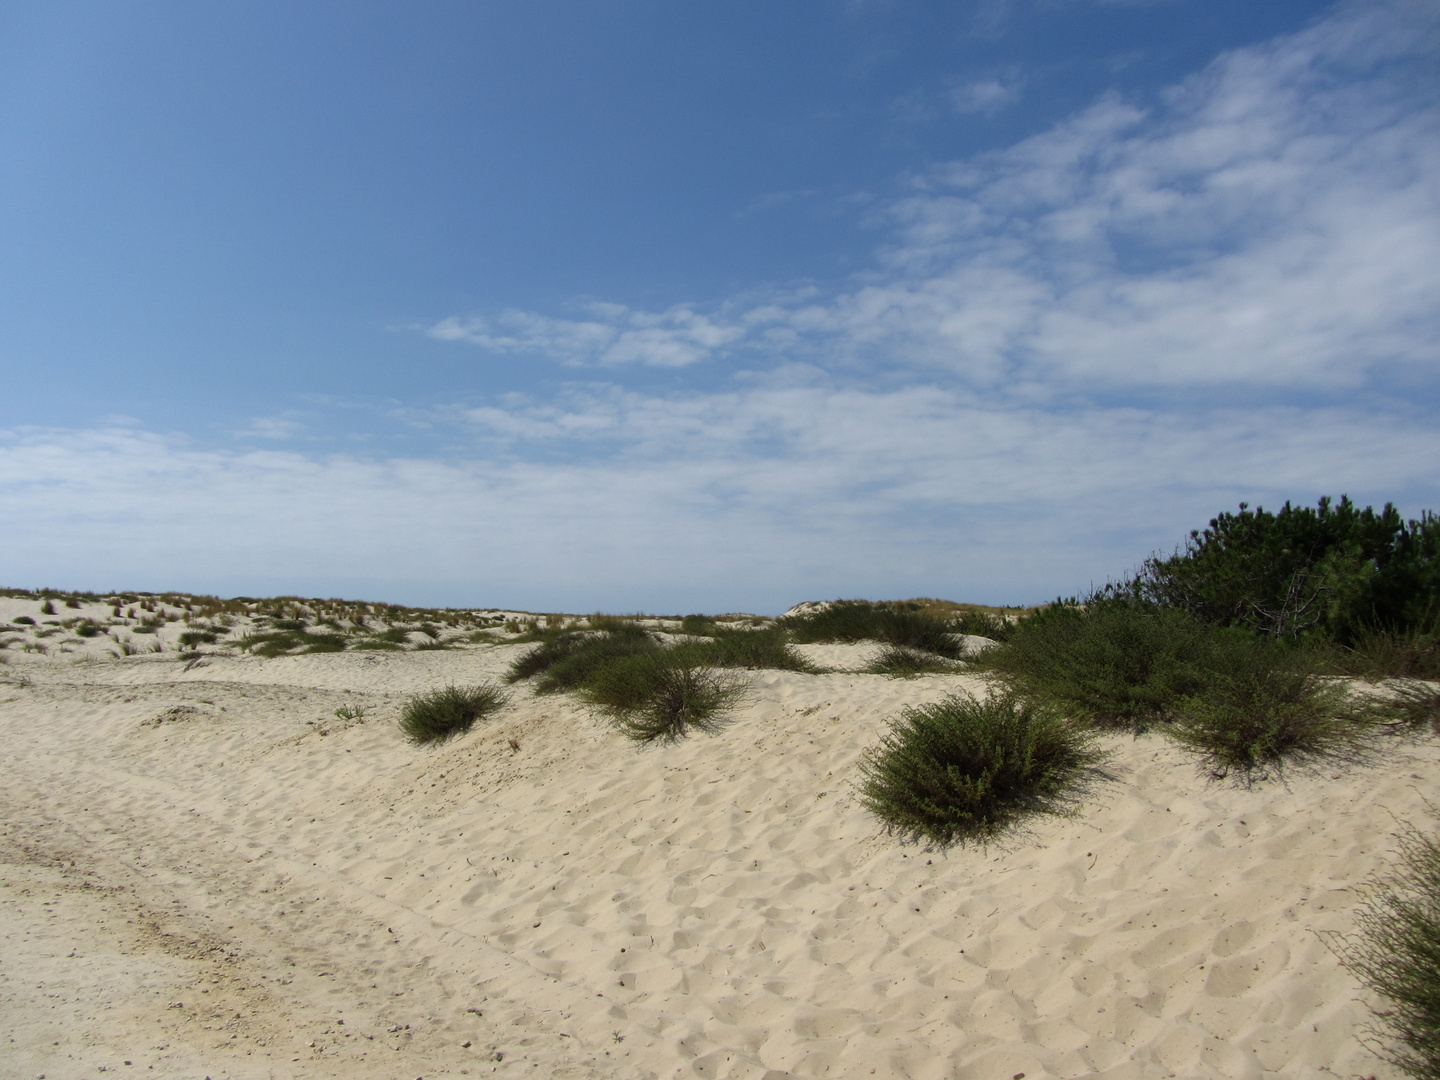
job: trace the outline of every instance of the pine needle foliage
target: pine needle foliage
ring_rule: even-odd
[[[490,683],[464,688],[451,686],[426,694],[413,697],[403,707],[399,723],[403,733],[412,743],[419,744],[443,741],[468,731],[477,721],[495,712],[507,702],[506,693]]]
[[[1389,1061],[1418,1080],[1440,1080],[1440,842],[1409,826],[1396,839],[1399,855],[1397,867],[1374,884],[1356,912],[1358,935],[1342,942],[1337,950],[1343,963],[1369,988],[1388,999],[1388,1007],[1376,1013],[1380,1030],[1386,1037],[1380,1053]]]
[[[1073,807],[1088,770],[1098,767],[1104,759],[1087,730],[1062,720],[1053,710],[1008,694],[980,700],[966,695],[952,695],[936,704],[906,709],[879,745],[861,760],[861,800],[892,832],[940,845],[990,837],[1023,815],[1039,812],[1066,813]]]

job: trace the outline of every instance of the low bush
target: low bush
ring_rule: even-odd
[[[861,801],[894,832],[941,845],[990,836],[1027,812],[1065,813],[1072,807],[1088,770],[1098,767],[1104,759],[1087,730],[1068,723],[1047,707],[1008,694],[981,700],[957,694],[931,705],[906,709],[880,744],[861,760]]]
[[[967,609],[959,615],[953,625],[953,631],[965,635],[982,636],[998,642],[1008,641],[1014,629],[1014,624],[1002,616],[976,609]]]
[[[1213,641],[1224,631],[1206,626],[1185,612],[1137,602],[1093,598],[1084,605],[1056,603],[1019,622],[1008,641],[972,658],[973,663],[1000,675],[1015,690],[1098,726],[1138,730],[1171,717],[1178,702],[1201,688]]]
[[[961,645],[954,637],[952,625],[943,619],[922,613],[864,601],[836,601],[824,610],[779,619],[779,624],[790,632],[795,641],[801,643],[856,642],[871,640],[918,649],[954,659],[961,656]]]
[[[1333,673],[1356,676],[1372,680],[1388,678],[1440,679],[1440,638],[1433,634],[1409,633],[1405,634],[1371,633],[1361,637],[1349,648],[1334,648],[1327,666]]]
[[[103,631],[102,627],[92,622],[82,622],[76,626],[74,632],[79,636],[83,638],[90,638],[100,635]]]
[[[685,615],[681,622],[681,632],[688,635],[697,636],[709,636],[715,633],[717,625],[712,617],[699,614]]]
[[[1343,963],[1370,989],[1388,999],[1389,1007],[1376,1013],[1381,1032],[1387,1037],[1380,1051],[1387,1060],[1418,1080],[1440,1080],[1440,843],[1410,826],[1396,838],[1399,853],[1398,866],[1373,884],[1355,914],[1358,935],[1341,941],[1336,949]]]
[[[776,628],[756,629],[717,629],[710,640],[687,642],[672,648],[701,662],[715,667],[784,670],[811,673],[817,669],[789,645],[783,632]]]
[[[296,618],[290,619],[276,619],[271,624],[274,629],[282,631],[303,631],[308,625],[305,620]]]
[[[32,626],[36,625],[34,618],[26,615],[22,615],[15,618],[14,622],[17,624],[23,624]]]
[[[218,635],[213,631],[191,630],[182,633],[177,641],[182,648],[193,648],[201,644],[215,644]]]
[[[403,707],[399,723],[402,731],[411,742],[418,744],[442,741],[468,731],[478,720],[496,711],[506,703],[506,695],[500,688],[487,684],[465,688],[452,686],[411,698]]]
[[[1415,681],[1402,684],[1395,691],[1395,696],[1388,706],[1388,710],[1399,723],[1402,729],[1415,734],[1423,733],[1427,728],[1435,735],[1440,735],[1440,683]]]
[[[1201,687],[1176,704],[1174,725],[1167,730],[1176,741],[1198,755],[1215,778],[1237,776],[1247,784],[1281,772],[1290,763],[1362,759],[1382,713],[1352,702],[1343,684],[1324,680],[1315,673],[1313,656],[1253,637],[1234,635],[1210,651]]]
[[[591,674],[582,692],[584,699],[610,714],[623,734],[639,742],[675,741],[693,728],[710,732],[717,730],[727,712],[742,700],[749,686],[742,675],[703,664],[679,649],[656,649],[614,660]]]
[[[888,675],[894,677],[910,677],[922,674],[951,673],[957,669],[955,663],[930,653],[902,646],[892,645],[885,647],[865,670],[870,673]]]
[[[538,675],[536,692],[549,693],[580,688],[590,675],[618,659],[638,653],[657,650],[660,646],[644,628],[632,623],[617,622],[598,632],[574,631],[551,635],[512,662],[505,678],[510,684]]]

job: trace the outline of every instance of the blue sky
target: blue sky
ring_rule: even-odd
[[[416,603],[509,605],[541,610],[777,611],[802,598],[926,595],[999,603],[1037,602],[1119,574],[1242,499],[1270,504],[1339,492],[1413,513],[1440,503],[1440,14],[1422,0],[1337,4],[1175,0],[662,4],[543,1],[521,4],[16,3],[0,11],[0,501],[0,578],[11,584],[360,596]]]

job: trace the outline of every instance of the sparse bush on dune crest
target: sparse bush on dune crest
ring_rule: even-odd
[[[934,616],[867,601],[840,600],[821,610],[784,617],[777,624],[787,630],[798,643],[860,642],[868,640],[918,649],[952,659],[960,658],[962,650],[951,623]]]
[[[412,743],[420,744],[446,740],[467,731],[479,720],[496,711],[506,703],[506,694],[499,687],[484,684],[466,688],[452,686],[411,698],[402,709],[399,728]]]
[[[1026,813],[1065,813],[1072,809],[1087,773],[1105,760],[1089,734],[1044,706],[1009,693],[982,700],[955,694],[933,705],[906,709],[882,742],[861,760],[861,801],[895,833],[945,846],[959,841],[988,838]]]
[[[953,673],[958,669],[956,663],[926,652],[899,645],[888,645],[873,659],[866,669],[867,673],[888,675],[899,678],[910,677],[922,674],[934,674]]]
[[[1387,999],[1385,1006],[1376,1012],[1377,1050],[1384,1059],[1419,1080],[1440,1080],[1440,841],[1409,825],[1395,838],[1398,851],[1397,865],[1369,885],[1354,915],[1358,933],[1347,938],[1329,937],[1329,942],[1341,960],[1365,986]]]

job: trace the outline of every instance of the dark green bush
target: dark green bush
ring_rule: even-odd
[[[1104,761],[1090,734],[1042,706],[1008,694],[984,700],[956,694],[934,705],[907,709],[878,746],[862,759],[862,801],[895,833],[940,844],[990,836],[1023,814],[1034,812],[1064,812],[1072,806],[1086,773]]]
[[[325,633],[305,634],[299,635],[299,640],[304,646],[301,653],[324,653],[345,651],[347,644],[347,639],[343,634]]]
[[[580,688],[592,673],[623,657],[660,648],[654,637],[643,628],[632,623],[617,622],[600,631],[574,631],[553,635],[512,662],[505,679],[512,683],[538,675],[536,691],[542,694]]]
[[[23,624],[32,626],[36,625],[34,618],[24,615],[22,615],[15,618],[14,622],[17,624]]]
[[[866,669],[870,673],[888,675],[894,677],[908,677],[924,674],[955,672],[957,666],[953,661],[949,661],[930,653],[902,646],[890,645],[884,648]]]
[[[1440,614],[1440,519],[1428,512],[1408,522],[1388,503],[1379,514],[1369,507],[1359,509],[1343,496],[1337,505],[1323,497],[1316,508],[1285,506],[1276,514],[1241,503],[1239,514],[1219,514],[1204,531],[1194,531],[1183,548],[1168,558],[1151,558],[1133,584],[1147,599],[1184,610],[1209,623],[1241,626],[1287,639],[1312,633],[1347,645],[1376,630],[1391,633],[1435,632]]]
[[[747,681],[737,673],[708,666],[677,649],[655,649],[615,659],[591,673],[581,693],[586,700],[610,714],[622,732],[636,741],[675,741],[693,728],[709,732],[717,730],[726,713],[740,702],[747,692]]]
[[[1388,999],[1388,1007],[1376,1014],[1382,1030],[1391,1042],[1381,1050],[1387,1060],[1418,1080],[1440,1080],[1440,843],[1410,826],[1396,838],[1399,851],[1398,867],[1372,885],[1363,903],[1355,910],[1359,935],[1341,943],[1337,950],[1343,962],[1368,988]]]
[[[201,644],[215,644],[218,635],[214,631],[191,630],[182,633],[178,640],[181,648],[193,648]]]
[[[699,636],[709,636],[715,633],[717,624],[712,617],[699,614],[685,615],[681,622],[681,632],[688,635]]]
[[[1381,712],[1352,703],[1343,685],[1324,681],[1315,674],[1313,656],[1260,639],[1235,634],[1212,650],[1205,668],[1203,685],[1176,705],[1175,722],[1168,732],[1178,742],[1199,755],[1215,778],[1237,775],[1246,783],[1281,772],[1287,764],[1326,760],[1350,760],[1364,756]]]
[[[1171,716],[1178,701],[1200,689],[1211,646],[1219,631],[1206,627],[1185,612],[1130,600],[1093,598],[1085,605],[1057,603],[1019,622],[1008,641],[972,658],[972,663],[1001,675],[1014,690],[1099,726],[1139,730]]]
[[[506,703],[506,694],[499,688],[489,684],[463,688],[452,686],[411,698],[403,708],[400,720],[400,729],[411,742],[418,744],[445,740],[467,731],[480,719],[496,711]]]
[[[82,622],[75,627],[75,633],[82,638],[88,638],[100,635],[103,631],[102,627],[92,622]]]
[[[673,647],[681,655],[693,657],[698,662],[716,667],[785,670],[801,672],[813,672],[816,668],[789,645],[783,632],[776,628],[759,629],[716,629],[711,640],[687,642]]]
[[[274,629],[282,631],[303,631],[308,625],[306,621],[302,619],[294,618],[292,619],[276,619],[271,624]]]
[[[974,609],[962,611],[953,625],[954,632],[962,634],[986,637],[998,642],[1004,642],[1010,638],[1014,625],[1010,620],[996,614]]]
[[[1333,647],[1327,670],[1333,673],[1356,676],[1372,680],[1387,678],[1440,679],[1440,637],[1433,633],[1408,633],[1396,634],[1379,632],[1363,634],[1349,647]]]
[[[791,633],[794,640],[800,643],[856,642],[871,640],[918,649],[954,659],[961,656],[961,647],[949,622],[931,615],[866,601],[836,601],[825,610],[779,619],[780,625]]]
[[[1435,735],[1440,735],[1440,686],[1433,682],[1410,681],[1396,688],[1395,695],[1387,710],[1396,719],[1404,730],[1421,734],[1427,729]]]

